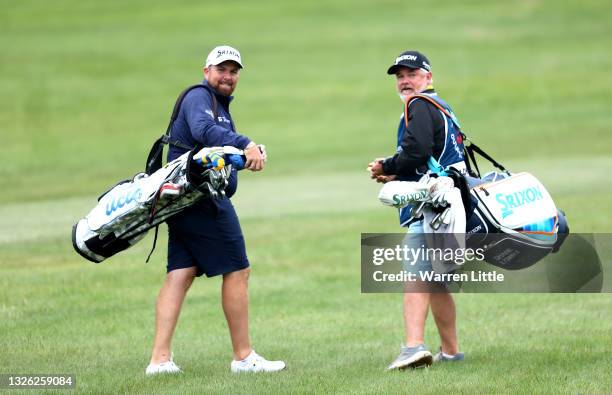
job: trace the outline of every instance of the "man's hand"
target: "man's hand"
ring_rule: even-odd
[[[395,180],[396,178],[396,176],[395,175],[391,175],[385,176],[387,175],[376,176],[376,182],[379,183],[384,183],[382,184]]]
[[[255,143],[251,141],[244,150],[244,153],[246,157],[245,169],[246,168],[252,171],[259,171],[263,169],[265,164],[265,159],[259,147]]]
[[[261,144],[258,145],[258,146],[263,158],[265,164],[267,161],[267,154],[265,145]]]
[[[378,181],[378,177],[383,176],[384,176],[384,173],[382,163],[384,159],[385,158],[378,158],[371,162],[369,163],[367,169],[370,173],[370,177],[377,180],[377,182],[381,182],[383,181]]]

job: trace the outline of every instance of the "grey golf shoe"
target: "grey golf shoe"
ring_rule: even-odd
[[[463,361],[465,357],[463,352],[457,352],[455,355],[451,356],[446,356],[442,353],[442,349],[440,348],[439,352],[435,354],[433,358],[433,362],[456,362]]]
[[[424,344],[421,344],[414,347],[401,346],[400,355],[386,368],[389,370],[412,368],[418,368],[430,366],[432,364],[433,360],[432,354],[428,351]]]

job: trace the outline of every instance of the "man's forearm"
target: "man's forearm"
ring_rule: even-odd
[[[414,174],[416,170],[425,166],[430,155],[424,154],[423,151],[413,150],[402,150],[400,153],[396,154],[395,165],[395,174],[400,175],[407,175]]]

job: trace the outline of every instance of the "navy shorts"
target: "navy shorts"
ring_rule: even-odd
[[[247,258],[244,239],[236,212],[229,199],[222,199],[215,202],[207,199],[196,204],[168,220],[168,257],[167,272],[182,268],[197,267],[197,276],[204,274],[208,277],[224,274],[244,269],[250,266]]]

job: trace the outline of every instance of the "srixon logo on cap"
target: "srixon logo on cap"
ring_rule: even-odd
[[[413,61],[417,60],[417,56],[416,55],[406,54],[408,55],[403,55],[396,58],[395,63],[396,64],[404,60],[408,60]]]
[[[221,49],[217,50],[217,58],[218,58],[224,55],[228,55],[233,56],[238,58],[239,57],[238,53],[232,50],[226,49]]]

